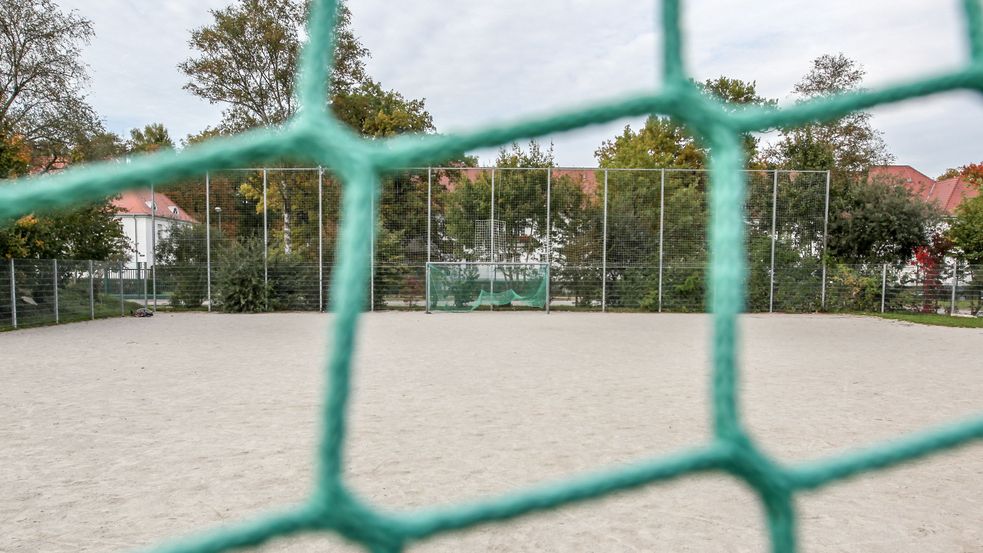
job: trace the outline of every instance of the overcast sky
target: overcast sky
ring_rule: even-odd
[[[655,0],[505,0],[463,1],[407,0],[350,0],[354,30],[373,55],[367,65],[373,77],[409,97],[424,97],[439,131],[459,130],[656,87],[659,58]],[[866,85],[875,86],[959,66],[966,58],[958,0],[689,0],[685,14],[689,70],[700,80],[721,75],[757,81],[760,94],[789,104],[791,88],[819,54],[842,52],[863,64],[868,72]],[[185,80],[175,66],[187,58],[189,29],[211,22],[210,11],[234,0],[55,0],[64,7],[78,10],[95,23],[96,38],[84,54],[92,75],[90,99],[110,130],[121,133],[150,122],[162,122],[177,140],[218,122],[222,110],[181,90]],[[899,163],[911,165],[934,177],[946,168],[983,160],[978,142],[983,124],[983,100],[965,92],[876,109],[874,120]],[[595,166],[594,150],[633,119],[552,136],[560,166]],[[492,162],[494,152],[480,152],[483,164]]]

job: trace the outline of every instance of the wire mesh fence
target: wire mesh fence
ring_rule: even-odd
[[[365,309],[425,309],[427,263],[469,262],[549,264],[548,303],[552,309],[699,312],[706,308],[705,275],[708,258],[708,175],[705,171],[646,169],[488,168],[447,167],[400,170],[383,175],[373,233],[371,283]],[[154,208],[149,235],[125,262],[113,263],[59,260],[13,260],[0,274],[0,329],[131,313],[135,308],[242,311],[327,309],[339,220],[341,188],[334,176],[317,168],[264,168],[214,172],[200,178],[150,189],[188,214],[180,222]],[[913,311],[980,316],[983,302],[983,268],[947,261],[935,267],[825,264],[830,195],[828,173],[803,171],[748,171],[745,219],[749,263],[747,309],[754,312],[873,311]]]

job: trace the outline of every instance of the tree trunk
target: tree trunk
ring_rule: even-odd
[[[290,255],[292,251],[291,222],[292,211],[291,200],[291,194],[290,185],[285,182],[281,182],[280,186],[283,208],[283,244],[284,254]]]

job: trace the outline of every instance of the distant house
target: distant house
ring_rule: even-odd
[[[958,177],[937,181],[906,165],[894,165],[890,166],[877,166],[870,169],[869,180],[883,179],[889,182],[894,182],[907,188],[924,201],[928,203],[934,203],[949,215],[953,215],[958,207],[963,201],[977,196],[981,193],[976,186]]]
[[[148,189],[127,191],[112,202],[119,210],[117,217],[131,245],[130,258],[127,263],[127,268],[136,268],[140,266],[151,267],[155,264],[153,245],[168,238],[176,227],[197,224],[196,220],[164,194],[157,192],[152,195]]]

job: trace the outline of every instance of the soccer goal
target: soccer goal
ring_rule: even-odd
[[[497,306],[518,306],[545,310],[549,313],[549,265],[544,263],[484,262],[428,262],[426,273],[426,296],[427,314],[435,311],[448,312],[470,312],[488,305],[492,310]]]

